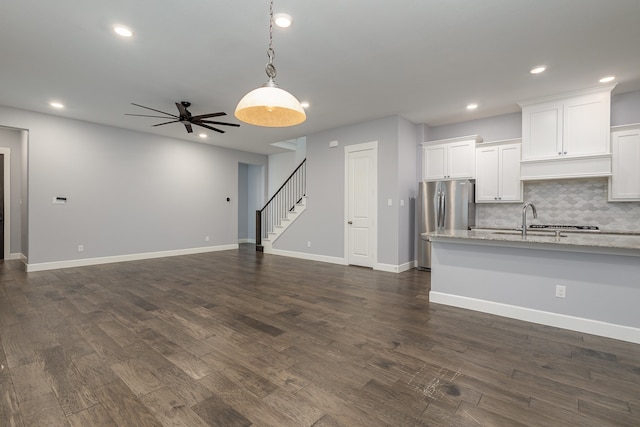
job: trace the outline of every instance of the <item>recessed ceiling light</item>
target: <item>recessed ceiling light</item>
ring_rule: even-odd
[[[466,109],[470,110],[474,110],[478,108],[478,104],[472,103],[473,104],[468,104],[466,107]]]
[[[50,102],[50,106],[57,109],[61,109],[65,107],[64,106],[62,103],[53,101],[55,102]]]
[[[130,37],[134,34],[133,33],[130,29],[124,26],[120,25],[117,25],[113,27],[114,32],[119,35],[123,37]]]
[[[201,133],[200,132],[199,137],[204,139],[207,138],[207,134],[203,133]]]
[[[615,76],[606,76],[608,77],[604,77],[599,80],[600,83],[607,83],[612,81],[615,80]]]
[[[278,27],[283,28],[287,28],[291,26],[293,21],[291,16],[285,13],[279,13],[274,15],[274,22]]]
[[[537,66],[533,68],[530,71],[531,74],[539,74],[545,71],[546,70],[546,66]]]
[[[310,104],[309,103],[309,102],[304,101],[299,104],[304,108],[308,108]]]

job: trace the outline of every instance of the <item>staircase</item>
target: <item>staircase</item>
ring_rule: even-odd
[[[268,253],[272,251],[272,245],[293,222],[303,213],[306,208],[306,158],[301,163],[278,190],[265,205],[262,209],[256,211],[256,250]]]

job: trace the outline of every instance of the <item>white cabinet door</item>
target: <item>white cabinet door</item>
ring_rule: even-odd
[[[437,180],[444,179],[447,173],[446,169],[447,163],[447,148],[445,144],[429,146],[423,148],[423,180]]]
[[[522,183],[520,179],[520,171],[521,143],[508,143],[510,144],[496,145],[476,148],[476,202],[480,203],[511,202],[515,202],[522,201]]]
[[[610,154],[610,103],[611,91],[614,86],[590,89],[570,94],[547,98],[522,104],[522,122],[523,130],[522,161],[553,160],[561,160],[565,157],[570,158],[583,158],[591,156],[606,155]],[[555,175],[562,176],[560,172]]]
[[[609,200],[614,201],[635,201],[640,200],[640,127],[639,129],[614,132],[611,134],[612,142],[612,175],[609,182]]]
[[[514,201],[512,202],[522,201],[522,186],[520,170],[521,150],[521,144],[510,144],[501,146],[499,148],[500,165],[499,169],[500,173],[499,182],[499,200],[504,201]]]
[[[603,154],[609,153],[609,109],[609,94],[598,93],[568,99],[564,103],[563,150],[563,155],[579,156]]]
[[[497,146],[484,147],[477,148],[476,153],[476,202],[495,202],[498,198],[499,163],[499,154]]]
[[[463,137],[437,141],[443,143],[423,143],[423,180],[430,181],[448,179],[473,179],[475,175],[475,152],[476,142],[482,139],[474,135],[473,137]]]
[[[447,166],[447,178],[455,179],[470,178],[474,178],[475,162],[475,141],[466,141],[462,142],[448,144]]]
[[[523,108],[523,160],[531,160],[556,157],[562,155],[563,121],[563,104],[560,102],[549,102],[528,106]]]

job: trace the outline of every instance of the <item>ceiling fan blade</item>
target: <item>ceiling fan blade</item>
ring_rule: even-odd
[[[202,123],[203,122],[196,122],[192,124],[199,126],[215,131],[221,133],[225,133],[225,131],[212,127]]]
[[[152,127],[155,127],[168,124],[172,123],[176,123],[180,121],[178,120],[173,120],[175,121],[171,121],[163,123],[152,125]]]
[[[133,114],[125,113],[125,115],[132,116],[146,117],[159,118],[167,119],[169,117],[159,116],[149,115]]]
[[[227,114],[223,112],[220,112],[216,113],[204,114],[202,115],[192,116],[192,119],[195,120],[199,120],[212,117],[217,117],[226,115]]]
[[[180,103],[176,102],[175,104],[178,109],[179,112],[181,117],[186,116],[190,116],[190,113],[186,110],[185,106]]]
[[[215,121],[201,120],[197,120],[197,122],[202,123],[212,124],[221,125],[232,126],[236,127],[240,127],[240,124],[231,123]],[[195,120],[194,123],[196,122]]]
[[[177,117],[176,115],[159,110],[158,110],[135,103],[130,103],[135,106],[136,106],[150,110],[155,111],[160,113],[165,114],[172,117]]]
[[[193,133],[193,131],[192,127],[190,123],[184,123],[184,125],[188,133]]]

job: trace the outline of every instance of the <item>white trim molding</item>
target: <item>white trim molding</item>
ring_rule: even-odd
[[[378,263],[374,266],[374,270],[389,272],[396,273],[401,273],[412,269],[416,267],[416,261],[412,261],[398,265]]]
[[[130,254],[104,257],[69,260],[30,264],[25,262],[26,272],[33,272],[57,269],[78,267],[95,265],[112,263],[133,261],[150,259],[212,252],[238,249],[238,244],[203,247],[154,252]]]
[[[596,335],[629,342],[640,344],[640,329],[627,326],[608,323],[600,321],[522,307],[450,294],[430,291],[429,296],[429,302],[452,306],[515,319],[550,326]]]
[[[330,263],[332,264],[347,265],[345,258],[336,257],[314,254],[301,252],[291,251],[279,249],[271,249],[268,253],[272,255],[276,255],[289,257],[308,260],[315,261]]]
[[[11,185],[10,181],[11,173],[11,149],[7,147],[0,147],[0,154],[4,154],[3,163],[3,168],[4,172],[3,174],[4,186],[3,184],[4,214],[3,222],[4,228],[4,255],[5,259],[12,259],[11,249]]]

